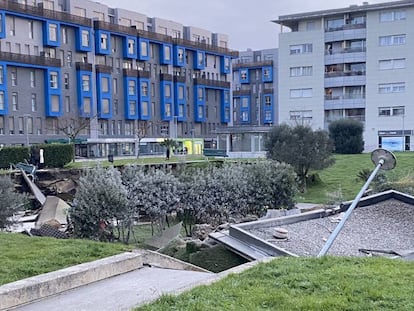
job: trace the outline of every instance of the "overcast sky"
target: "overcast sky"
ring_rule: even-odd
[[[128,0],[96,0],[111,7],[117,7],[139,12],[151,17],[158,17],[178,22],[188,26],[194,26],[214,32],[228,34],[230,38],[229,48],[237,50],[245,50],[249,48],[256,50],[277,47],[277,38],[280,26],[271,22],[281,15],[293,14],[312,11],[347,7],[354,4],[362,5],[361,0],[281,0],[138,0],[134,1]],[[386,2],[391,2],[386,0],[366,0],[371,4]]]

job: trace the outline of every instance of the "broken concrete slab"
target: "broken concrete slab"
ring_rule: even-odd
[[[178,237],[181,231],[182,226],[182,222],[181,222],[169,228],[168,228],[163,231],[162,235],[154,236],[146,240],[145,239],[145,244],[149,246],[153,247],[157,249],[160,249],[166,246],[172,241]]]
[[[40,228],[43,224],[48,223],[52,221],[56,221],[58,223],[62,226],[67,226],[67,218],[68,210],[70,206],[60,198],[53,196],[48,196],[46,199],[41,211],[40,210],[39,216],[36,223],[36,228]]]

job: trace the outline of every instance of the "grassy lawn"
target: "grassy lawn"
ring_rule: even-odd
[[[121,253],[132,248],[121,244],[107,243],[103,243],[86,240],[77,240],[73,239],[63,240],[41,237],[29,237],[22,234],[14,234],[0,233],[0,285],[43,273],[54,271],[59,269]]]
[[[327,193],[331,193],[340,189],[344,200],[352,200],[358,194],[364,183],[363,181],[357,179],[357,173],[363,169],[369,169],[373,170],[375,167],[371,160],[371,154],[346,155],[335,155],[336,163],[332,166],[324,170],[315,172],[320,176],[321,182],[309,185],[307,193],[299,195],[297,199],[300,202],[325,203],[327,202]],[[414,171],[414,153],[410,152],[400,152],[395,154],[397,161],[397,165],[395,169],[386,173],[387,174],[406,174]]]
[[[177,296],[165,295],[154,303],[137,309],[143,311],[154,310],[183,310],[187,311],[214,310],[318,310],[414,310],[414,298],[413,287],[414,263],[395,260],[375,258],[337,258],[333,257],[315,258],[288,258],[284,257],[265,264],[261,264],[238,275],[232,275],[210,286],[202,286]]]
[[[133,157],[118,159],[114,159],[114,163],[108,162],[107,158],[95,159],[89,159],[82,161],[78,161],[70,163],[65,166],[67,168],[76,168],[95,167],[98,163],[104,167],[112,166],[120,166],[128,164],[163,164],[174,163],[197,162],[203,162],[207,161],[206,158],[200,155],[188,155],[186,156],[171,156],[169,160],[166,160],[165,156],[155,157],[141,157],[137,159]]]

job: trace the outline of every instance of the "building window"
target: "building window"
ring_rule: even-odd
[[[178,61],[179,63],[183,63],[184,61],[184,49],[182,48],[178,48]]]
[[[33,21],[29,21],[28,23],[29,33],[29,38],[32,39],[34,38],[34,23]]]
[[[405,83],[403,82],[401,83],[393,83],[383,84],[379,84],[379,88],[378,90],[379,94],[397,93],[401,93],[405,92]]]
[[[70,69],[72,66],[72,53],[73,52],[69,51],[68,50],[66,58],[67,62],[67,65]]]
[[[128,83],[128,95],[135,95],[136,93],[136,84],[135,80],[129,80]]]
[[[29,134],[33,134],[33,118],[31,117],[27,117],[26,119],[26,123],[27,133]]]
[[[313,92],[312,88],[305,88],[301,89],[291,89],[290,92],[290,98],[309,98],[313,96]]]
[[[406,41],[406,35],[404,34],[400,34],[398,35],[380,36],[379,39],[379,45],[382,46],[390,46],[405,45]]]
[[[244,108],[248,108],[249,106],[249,102],[247,97],[243,97],[241,100],[241,107]]]
[[[268,80],[269,78],[270,80],[270,69],[264,69],[263,71],[263,75],[264,79]]]
[[[63,44],[67,44],[68,43],[68,39],[67,28],[65,27],[61,27],[61,31],[62,39]]]
[[[166,105],[165,103],[165,117],[171,117],[172,113],[171,115],[171,103],[167,103]]]
[[[15,92],[13,92],[12,95],[12,110],[14,111],[18,111],[18,94]]]
[[[291,111],[289,112],[290,116],[290,120],[311,120],[312,118],[312,111],[310,110],[302,110],[300,111]]]
[[[69,89],[69,73],[64,73],[64,85],[65,89]]]
[[[402,59],[393,59],[379,60],[379,69],[382,70],[401,69],[402,69],[406,68],[406,62],[405,58],[400,58]]]
[[[197,52],[197,62],[199,66],[202,66],[204,61],[204,57],[202,52]]]
[[[90,76],[88,75],[82,75],[82,91],[86,92],[90,91]]]
[[[405,20],[406,18],[406,11],[402,10],[397,10],[399,11],[392,11],[380,12],[379,18],[380,16],[380,22],[389,22],[401,20]]]
[[[135,40],[132,39],[128,39],[128,54],[134,54],[135,52]]]
[[[178,116],[182,118],[184,117],[184,105],[179,105],[178,110]]]
[[[91,113],[91,98],[87,97],[86,96],[83,100],[83,110],[85,114],[87,114]]]
[[[102,92],[106,92],[105,93],[109,92],[109,78],[107,77],[102,77],[101,80],[101,88]]]
[[[169,84],[165,84],[164,87],[164,94],[165,98],[171,98],[171,85]]]
[[[70,98],[69,96],[65,96],[65,112],[68,113],[70,112]]]
[[[59,99],[61,98],[57,95],[52,95],[51,98],[51,111],[54,112],[59,112],[60,110]]]
[[[148,82],[146,81],[141,81],[141,96],[148,96]]]
[[[81,35],[82,35],[81,39],[81,43],[83,47],[89,47],[90,43],[90,32],[87,30],[82,30]]]
[[[58,37],[57,30],[58,30],[57,25],[58,24],[54,24],[50,23],[49,26],[49,39],[50,41],[54,41],[56,42]]]
[[[102,100],[102,112],[105,114],[109,114],[110,112],[110,103],[109,99],[105,98],[103,99]]]
[[[403,106],[397,106],[393,107],[380,107],[378,108],[379,114],[377,115],[382,116],[404,116],[405,114],[405,107]]]
[[[178,99],[183,100],[184,98],[184,86],[180,85],[178,87]]]
[[[15,129],[14,118],[12,115],[10,118],[9,116],[9,134],[12,135],[15,133]]]
[[[30,87],[33,88],[36,86],[36,79],[35,70],[30,70]]]
[[[266,95],[264,96],[265,100],[265,106],[271,106],[272,102],[271,100],[271,96]]]
[[[17,86],[17,70],[16,68],[12,68],[11,71],[11,85],[13,86]]]
[[[242,111],[241,114],[241,121],[246,122],[250,121],[249,120],[249,115],[247,111]]]
[[[198,106],[198,118],[201,119],[204,117],[204,111],[203,106]]]
[[[9,18],[5,20],[8,20],[8,24],[7,27],[9,30],[10,37],[11,36],[15,36],[15,31],[16,27],[15,22],[15,17],[13,16],[8,16]]]
[[[265,112],[265,121],[270,121],[272,120],[272,116],[271,111],[267,110]]]
[[[145,101],[141,102],[141,112],[143,116],[148,116],[149,114],[149,102]]]
[[[113,100],[113,104],[114,114],[117,115],[118,115],[119,111],[119,109],[118,100],[116,99]]]
[[[140,46],[141,44],[141,56],[146,57],[148,56],[148,42],[146,41],[141,41]]]
[[[312,76],[312,72],[313,72],[312,66],[302,66],[298,67],[291,67],[290,70],[290,75],[291,77],[306,76]]]
[[[290,54],[292,55],[297,54],[301,54],[312,53],[312,44],[308,43],[307,44],[291,45],[290,48]]]
[[[131,100],[130,102],[129,100],[129,112],[131,115],[135,115],[136,113],[136,101]]]
[[[58,84],[58,73],[56,72],[50,72],[50,88],[55,89],[57,89],[59,87]]]
[[[4,120],[4,116],[0,116],[0,135],[4,135],[5,133],[5,127]]]
[[[4,91],[0,91],[0,110],[5,110],[5,104]]]
[[[171,47],[168,45],[164,45],[164,60],[166,61],[170,61],[171,59]]]
[[[113,78],[113,94],[117,94],[118,92],[118,80],[115,78]]]
[[[100,44],[100,48],[103,50],[107,50],[108,48],[108,34],[103,33],[102,35],[101,33]]]
[[[4,84],[4,70],[3,70],[4,68],[1,64],[0,67],[0,84]]]
[[[198,101],[202,101],[204,99],[204,95],[203,88],[198,88],[197,91],[197,95]]]
[[[32,93],[34,94],[31,94],[31,108],[32,112],[36,112],[37,110],[37,98],[36,94]]]

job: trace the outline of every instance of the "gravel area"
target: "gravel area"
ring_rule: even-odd
[[[368,249],[402,251],[403,250],[414,250],[414,206],[395,200],[388,200],[377,204],[364,207],[357,207],[350,216],[328,252],[327,255],[350,256],[367,256],[363,253],[357,249]],[[288,238],[285,240],[278,240],[273,237],[274,227],[254,229],[249,231],[250,233],[279,247],[301,256],[317,256],[330,234],[335,228],[339,221],[334,219],[342,214],[311,220],[288,225],[278,226],[288,230]]]

